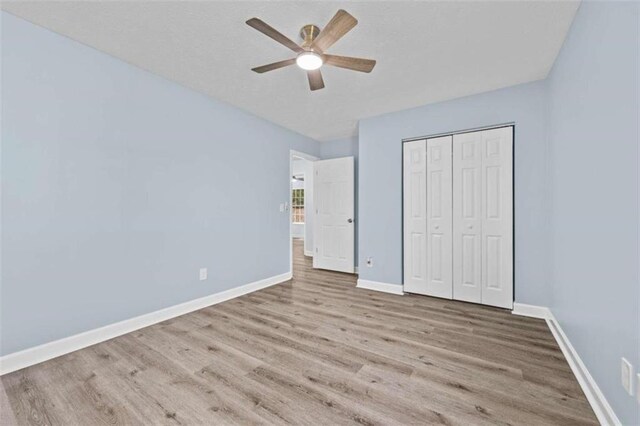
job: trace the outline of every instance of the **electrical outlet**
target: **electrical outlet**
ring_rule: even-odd
[[[633,378],[634,376],[633,371],[633,367],[629,361],[622,357],[621,362],[621,379],[622,385],[629,395],[633,395]]]
[[[206,280],[208,275],[208,273],[207,268],[200,268],[199,273],[199,279],[202,280]]]
[[[367,257],[366,262],[367,267],[372,267],[373,265],[373,261],[372,257]]]

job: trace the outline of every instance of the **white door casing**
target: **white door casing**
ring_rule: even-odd
[[[404,291],[415,293],[425,293],[427,288],[426,265],[426,246],[427,242],[426,233],[426,147],[426,140],[418,140],[403,144],[403,183],[404,247]]]
[[[512,309],[513,305],[513,178],[512,174],[513,130],[512,126],[481,131],[482,161],[482,194],[483,198],[482,207],[482,303],[489,305]]]
[[[482,174],[482,154],[481,131],[453,135],[453,299],[481,303],[482,285]]]
[[[427,200],[426,204],[427,228],[427,255],[426,268],[427,281],[426,294],[433,296],[452,299],[452,136],[427,139],[427,171],[426,186]]]
[[[322,160],[314,162],[314,177],[313,181],[314,191],[315,218],[314,223],[314,235],[315,251],[313,259],[313,267],[350,273],[354,273],[354,232],[355,228],[354,217],[354,157],[344,157],[330,160]]]

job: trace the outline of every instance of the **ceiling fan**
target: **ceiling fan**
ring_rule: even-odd
[[[326,54],[325,51],[349,31],[357,24],[357,19],[341,8],[323,29],[311,24],[303,26],[299,33],[303,41],[300,46],[258,18],[252,18],[245,22],[250,26],[297,53],[297,57],[253,68],[251,69],[257,73],[262,73],[285,67],[296,63],[301,69],[306,70],[311,91],[325,88],[320,68],[325,64],[356,71],[370,73],[376,64],[375,60]]]

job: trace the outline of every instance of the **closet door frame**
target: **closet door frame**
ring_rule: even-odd
[[[511,158],[511,210],[512,214],[511,221],[511,241],[512,247],[511,254],[512,278],[511,276],[512,288],[512,303],[515,301],[516,293],[516,265],[515,261],[516,251],[515,237],[516,237],[515,227],[516,223],[515,202],[515,194],[516,188],[515,173],[516,131],[514,122],[508,122],[506,123],[493,125],[466,129],[462,130],[439,133],[402,139],[402,152],[404,152],[404,147],[405,143],[421,140],[431,139],[446,136],[453,136],[461,134],[504,128],[510,128],[512,133]],[[404,288],[405,265],[404,261],[405,255],[405,224],[404,199],[401,205],[402,210],[401,214],[403,219],[402,226],[402,266],[403,286]],[[401,186],[404,194],[405,175],[404,164],[404,157],[403,155],[402,166],[402,179]],[[410,292],[405,286],[404,290]],[[508,309],[512,309],[512,304],[511,305]]]

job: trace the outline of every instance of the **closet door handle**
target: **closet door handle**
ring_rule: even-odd
[[[348,224],[349,223],[353,223],[353,219],[352,218],[348,218],[350,219],[347,219]]]

